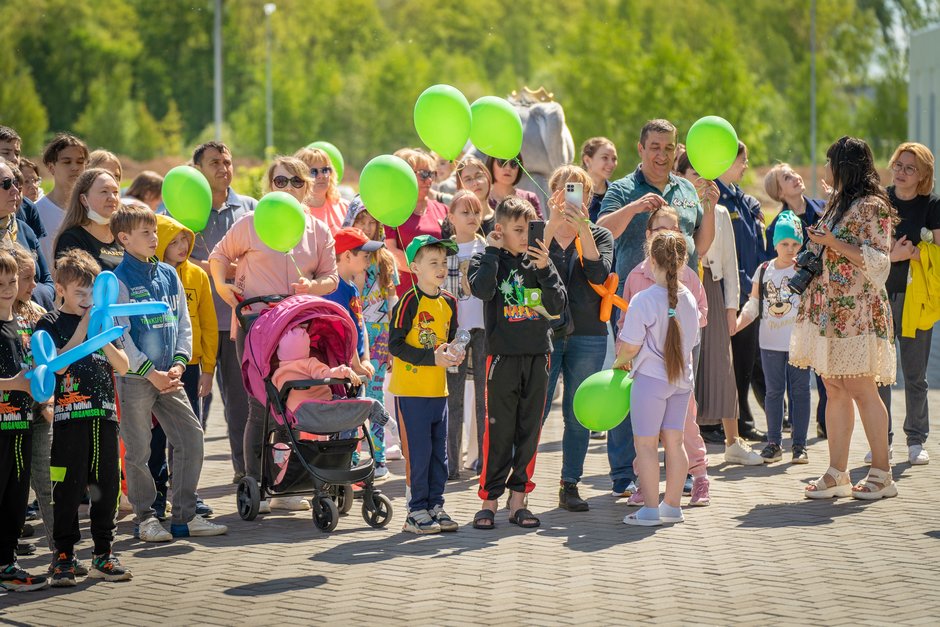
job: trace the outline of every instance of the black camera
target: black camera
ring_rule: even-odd
[[[804,250],[797,255],[795,262],[797,270],[794,276],[789,279],[789,287],[791,292],[798,295],[802,295],[812,280],[821,274],[823,268],[823,264],[821,255],[814,253],[809,250]]]

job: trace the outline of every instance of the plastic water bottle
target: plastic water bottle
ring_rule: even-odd
[[[453,342],[451,342],[447,350],[448,355],[455,359],[462,359],[466,354],[466,348],[470,341],[471,337],[470,332],[464,329],[458,329]],[[458,373],[458,366],[448,366],[448,372],[454,373]]]

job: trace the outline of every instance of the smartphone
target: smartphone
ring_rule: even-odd
[[[579,182],[567,182],[565,185],[565,199],[566,203],[570,204],[580,209],[583,204],[583,184]]]
[[[540,248],[539,247],[535,240],[540,240],[544,242],[545,222],[541,220],[531,220],[528,224],[528,245],[531,247]]]

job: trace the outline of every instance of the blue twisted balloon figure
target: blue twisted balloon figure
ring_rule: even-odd
[[[93,288],[93,306],[89,314],[89,338],[74,348],[58,356],[54,342],[49,334],[44,331],[39,331],[33,334],[31,340],[31,349],[35,367],[25,375],[30,381],[31,393],[35,401],[43,403],[54,395],[56,372],[90,355],[123,335],[126,327],[114,326],[114,316],[132,316],[167,313],[169,307],[166,302],[156,301],[118,304],[118,278],[111,272],[106,271],[97,276]]]

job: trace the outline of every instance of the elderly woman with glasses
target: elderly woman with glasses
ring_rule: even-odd
[[[413,214],[397,228],[385,227],[385,244],[394,257],[400,274],[400,284],[396,287],[399,298],[412,289],[413,279],[404,252],[407,247],[415,237],[426,234],[438,238],[442,238],[442,225],[448,214],[447,206],[434,199],[434,194],[431,190],[435,175],[436,161],[429,153],[413,149],[401,149],[394,154],[406,161],[415,173],[418,183],[418,198]]]
[[[890,161],[893,183],[886,191],[893,207],[897,210],[899,221],[894,230],[894,243],[890,252],[891,268],[885,284],[894,322],[894,334],[900,347],[900,363],[904,378],[906,409],[903,427],[908,448],[908,462],[913,465],[923,465],[929,463],[929,456],[924,447],[929,429],[927,368],[932,338],[932,324],[918,324],[915,312],[920,309],[917,303],[910,303],[909,311],[904,311],[912,260],[920,262],[923,254],[922,241],[940,243],[940,198],[934,192],[934,156],[925,145],[914,142],[904,142],[896,149]],[[891,421],[891,386],[881,386],[879,391],[888,411],[889,423],[889,444],[892,440]],[[937,275],[931,264],[920,267],[932,267],[931,274]],[[904,325],[905,317],[912,322]]]
[[[299,159],[307,166],[312,185],[310,185],[307,198],[303,201],[306,205],[308,213],[324,222],[333,234],[340,229],[347,214],[348,202],[340,197],[337,176],[327,153],[322,150],[314,148],[305,148],[296,152],[294,156]]]
[[[308,213],[303,237],[288,256],[263,244],[254,227],[254,213],[248,213],[236,222],[214,248],[209,258],[211,274],[219,296],[235,310],[240,300],[264,295],[279,294],[300,294],[325,295],[335,291],[338,281],[333,236],[324,222]],[[295,157],[276,157],[265,175],[265,191],[284,191],[301,202],[309,197],[314,184],[308,173],[308,165]],[[244,434],[245,468],[247,475],[260,479],[263,406],[253,399],[249,399],[248,421]],[[273,499],[269,507],[293,510],[309,509],[309,504],[297,498]],[[232,327],[239,361],[241,362],[246,332],[233,321]],[[226,282],[226,270],[235,263],[235,284]],[[269,505],[263,502],[262,513]]]
[[[537,194],[516,187],[521,178],[524,165],[521,154],[512,159],[498,159],[491,157],[487,158],[486,164],[492,180],[492,185],[488,200],[490,207],[495,208],[500,201],[507,197],[515,195],[528,201],[535,209],[541,218],[543,214],[541,208],[539,198]]]

